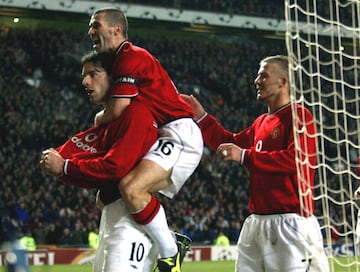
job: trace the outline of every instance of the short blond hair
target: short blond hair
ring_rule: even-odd
[[[283,55],[275,55],[273,56],[269,56],[264,58],[260,61],[260,65],[264,65],[266,63],[277,63],[280,69],[280,71],[279,72],[287,77],[289,76],[289,71],[288,73],[289,65],[289,59],[287,56]]]

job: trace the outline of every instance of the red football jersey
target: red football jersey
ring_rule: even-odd
[[[115,85],[112,90],[112,95],[114,98],[118,97],[134,98],[148,106],[157,122],[161,125],[180,118],[187,117],[193,117],[193,112],[191,108],[180,96],[176,88],[168,74],[157,59],[146,50],[140,47],[134,46],[131,42],[125,41],[120,46],[117,51],[113,69],[113,77],[115,80]]]
[[[262,214],[294,213],[293,212],[306,216],[313,214],[313,202],[312,198],[315,170],[308,165],[315,166],[316,160],[316,140],[315,135],[316,129],[311,112],[299,105],[297,107],[299,117],[298,121],[295,125],[300,129],[306,127],[306,133],[300,133],[298,141],[304,152],[298,152],[302,160],[308,159],[305,164],[298,164],[299,170],[298,172],[295,160],[296,153],[294,139],[292,113],[291,105],[288,105],[271,114],[264,114],[258,117],[251,126],[237,133],[233,133],[225,129],[216,121],[215,117],[208,115],[199,123],[202,131],[205,143],[214,150],[222,143],[231,142],[245,149],[244,159],[243,164],[249,169],[250,181],[249,212],[253,213]],[[299,195],[299,186],[302,196],[300,201]]]
[[[60,178],[63,181],[72,185],[90,188],[102,188],[103,185],[110,184],[117,184],[121,178],[125,176],[146,153],[155,142],[157,138],[157,126],[155,121],[149,110],[143,105],[134,101],[125,110],[119,118],[107,124],[92,127],[85,131],[77,134],[72,137],[61,146],[57,148],[58,151],[66,161],[65,166],[65,175]]]

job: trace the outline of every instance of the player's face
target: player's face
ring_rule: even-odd
[[[85,90],[90,98],[91,102],[95,104],[105,104],[109,97],[109,91],[111,82],[110,78],[104,69],[100,67],[98,67],[92,63],[84,63],[82,70],[82,76],[83,78],[82,83],[85,88]]]
[[[116,50],[117,46],[114,42],[116,27],[110,26],[106,20],[104,12],[100,12],[92,16],[89,23],[89,27],[88,34],[93,44],[94,49],[99,52],[112,51]]]
[[[254,81],[257,91],[257,100],[264,101],[268,102],[271,99],[275,99],[281,94],[282,80],[279,74],[279,66],[275,63],[265,63],[260,66],[257,76]]]

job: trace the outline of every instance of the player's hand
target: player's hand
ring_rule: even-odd
[[[180,94],[181,98],[187,103],[191,106],[194,112],[194,120],[196,121],[202,117],[205,113],[205,111],[203,107],[197,99],[192,95]]]
[[[225,161],[233,161],[240,162],[243,149],[236,145],[232,143],[223,143],[218,146],[216,153],[219,158]]]
[[[41,156],[40,165],[41,170],[45,173],[56,177],[64,175],[63,170],[63,169],[65,161],[62,157],[55,149],[51,148],[50,149],[43,151]]]

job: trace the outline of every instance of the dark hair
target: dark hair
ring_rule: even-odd
[[[127,40],[128,36],[128,21],[126,16],[123,11],[117,8],[111,7],[104,7],[106,8],[101,8],[94,11],[93,16],[99,13],[105,13],[105,18],[109,25],[113,26],[119,24],[123,26],[123,35]]]
[[[87,63],[92,63],[96,66],[103,68],[107,73],[109,75],[111,75],[113,64],[115,57],[114,53],[108,52],[102,52],[92,51],[85,55],[81,58],[81,62],[82,66]]]

